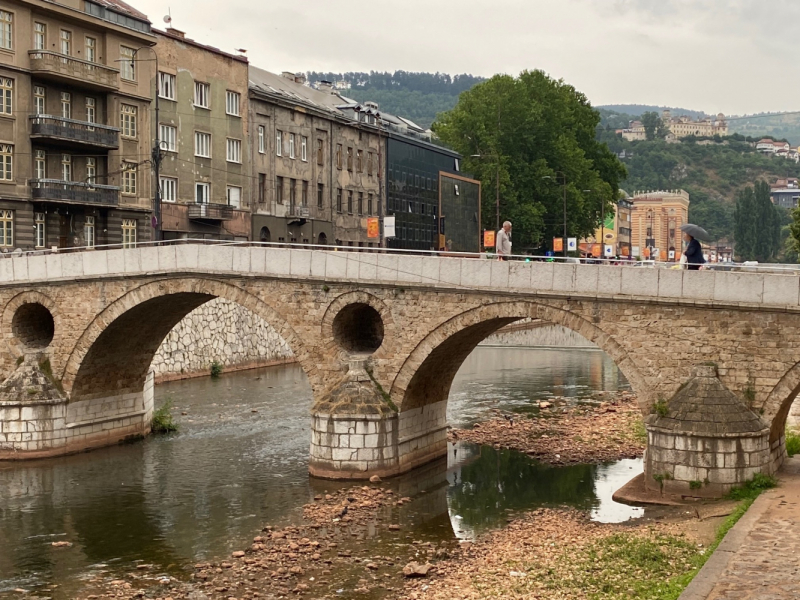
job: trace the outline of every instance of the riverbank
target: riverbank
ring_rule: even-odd
[[[470,429],[450,429],[449,442],[464,441],[477,444],[517,450],[548,464],[593,464],[642,457],[646,443],[646,436],[641,413],[634,395],[629,392],[601,393],[594,401],[571,406],[558,399],[540,402],[538,411],[531,414],[523,414],[495,411],[492,418],[476,424]]]

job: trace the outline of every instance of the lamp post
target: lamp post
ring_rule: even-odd
[[[500,227],[500,162],[498,154],[492,154],[488,156],[496,161],[496,226],[495,231],[499,231]],[[469,157],[474,158],[483,159],[488,155],[475,154]]]
[[[565,173],[561,171],[555,171],[557,176],[561,176],[563,184],[563,253],[566,258],[567,255],[567,183],[567,179]],[[543,179],[554,179],[550,176],[544,176]]]

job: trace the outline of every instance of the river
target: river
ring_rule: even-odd
[[[303,372],[296,364],[222,375],[219,379],[203,378],[167,383],[156,388],[157,405],[171,399],[180,432],[67,457],[22,463],[0,463],[0,595],[15,589],[34,590],[57,583],[60,588],[46,593],[54,598],[66,597],[91,578],[112,576],[142,561],[181,578],[195,562],[221,557],[246,544],[265,524],[279,526],[298,520],[302,507],[317,494],[346,484],[310,479],[307,472],[311,391]],[[403,525],[417,538],[435,539],[470,538],[487,528],[501,526],[512,512],[543,506],[569,505],[584,509],[601,521],[621,521],[641,515],[643,510],[614,503],[610,494],[643,469],[639,459],[598,466],[547,467],[515,452],[462,444],[450,447],[448,459],[387,483],[413,499]],[[466,360],[453,385],[448,410],[449,422],[457,427],[477,422],[494,409],[525,411],[538,399],[559,395],[577,402],[600,390],[627,389],[627,383],[609,357],[598,350],[480,347]],[[53,548],[56,541],[71,541],[72,548]]]

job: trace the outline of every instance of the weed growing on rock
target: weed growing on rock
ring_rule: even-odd
[[[174,432],[178,430],[178,426],[174,421],[171,412],[173,403],[171,398],[168,398],[162,406],[155,411],[151,420],[151,432],[158,434],[165,434]]]
[[[219,378],[223,371],[223,365],[216,360],[211,363],[210,374],[212,378]]]
[[[667,401],[663,399],[659,399],[658,401],[654,403],[653,408],[653,412],[657,414],[662,417],[666,417],[668,415],[669,409]]]
[[[729,499],[738,500],[749,500],[751,503],[764,490],[773,488],[777,486],[777,480],[773,476],[757,473],[752,479],[741,486],[735,487],[731,489],[727,496]]]

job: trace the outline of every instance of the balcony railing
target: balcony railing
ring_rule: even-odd
[[[56,139],[88,145],[114,149],[119,148],[119,128],[49,115],[31,115],[30,119],[32,124],[31,129],[32,136]]]
[[[308,207],[299,206],[295,205],[290,205],[288,208],[287,216],[302,218],[310,218],[310,211]]]
[[[103,88],[118,89],[119,85],[119,70],[108,66],[83,60],[46,50],[30,50],[29,54],[32,73],[61,77],[71,80],[76,80]]]
[[[50,179],[30,179],[33,200],[44,200],[80,204],[90,204],[106,206],[118,206],[120,187]]]
[[[206,203],[200,204],[197,203],[189,205],[188,210],[189,219],[211,221],[223,221],[232,220],[234,216],[234,211],[232,207],[227,205],[221,204]]]

